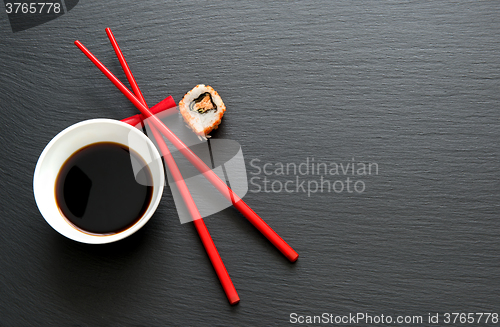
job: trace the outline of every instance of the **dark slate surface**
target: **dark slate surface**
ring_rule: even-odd
[[[382,1],[247,2],[81,1],[69,12],[53,21],[13,34],[6,13],[0,14],[1,201],[0,238],[0,326],[44,325],[225,325],[287,325],[293,312],[304,315],[369,313],[373,315],[424,315],[451,312],[500,312],[499,208],[500,6],[498,1],[473,2]],[[150,105],[172,94],[177,101],[196,84],[205,82],[219,91],[228,109],[221,128],[213,137],[234,139],[242,145],[249,177],[265,178],[249,162],[301,164],[308,159],[328,163],[370,162],[379,164],[378,175],[352,177],[365,183],[365,192],[289,192],[256,192],[257,187],[251,184],[245,201],[300,253],[300,259],[292,265],[232,207],[205,220],[240,296],[240,304],[230,307],[192,224],[179,224],[169,188],[155,216],[140,232],[118,243],[100,246],[80,245],[57,234],[42,218],[33,199],[32,178],[37,158],[50,139],[65,127],[82,120],[99,117],[121,119],[137,111],[72,43],[78,38],[122,80],[126,80],[103,29],[111,27]],[[277,186],[297,176],[267,176]],[[298,176],[306,183],[320,180],[320,175]],[[324,177],[333,181],[347,178],[342,175]]]

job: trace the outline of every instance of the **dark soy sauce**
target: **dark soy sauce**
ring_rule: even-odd
[[[89,145],[79,150],[66,160],[58,174],[55,187],[56,201],[61,211],[70,223],[82,231],[94,234],[113,234],[124,230],[136,223],[143,215],[147,209],[152,198],[152,179],[151,172],[142,158],[132,150],[121,144],[109,142],[102,142]],[[133,167],[143,167],[136,176]]]

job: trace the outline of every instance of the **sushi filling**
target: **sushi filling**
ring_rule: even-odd
[[[207,92],[202,94],[192,102],[190,104],[190,110],[199,112],[199,113],[203,114],[211,110],[217,110],[217,106],[214,102],[210,93]]]

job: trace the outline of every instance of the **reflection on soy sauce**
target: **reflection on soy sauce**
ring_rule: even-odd
[[[135,224],[145,213],[152,199],[152,176],[148,167],[140,156],[125,146],[117,143],[107,142],[102,142],[89,145],[75,152],[63,165],[56,180],[55,194],[58,207],[70,223],[82,231],[94,234],[111,234],[120,232]],[[144,167],[138,173],[134,171],[133,166]]]

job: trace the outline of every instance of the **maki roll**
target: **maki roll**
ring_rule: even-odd
[[[211,87],[207,85],[200,84],[195,87],[184,95],[183,99],[179,103],[179,110],[189,127],[198,135],[204,138],[210,137],[208,135],[212,130],[217,129],[219,124],[226,109],[222,100],[218,93]]]

